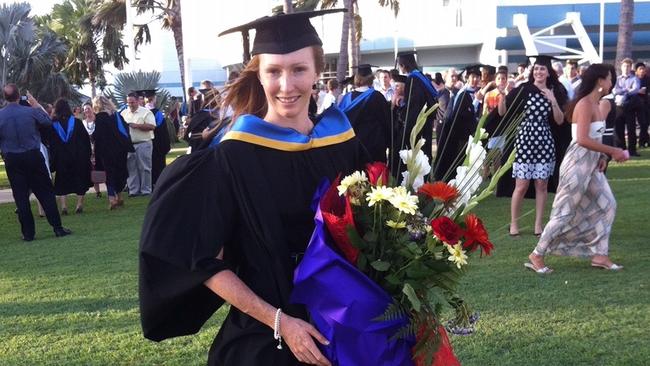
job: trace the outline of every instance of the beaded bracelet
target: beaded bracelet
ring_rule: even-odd
[[[280,320],[282,312],[281,308],[278,308],[276,312],[274,324],[274,339],[279,341],[278,342],[277,349],[282,349],[282,338],[280,335]]]

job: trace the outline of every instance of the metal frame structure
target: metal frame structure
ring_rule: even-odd
[[[552,54],[554,52],[561,53],[569,53],[569,55],[561,55],[556,57],[562,59],[579,59],[578,64],[589,63],[597,63],[602,62],[602,58],[597,51],[591,41],[580,19],[580,13],[574,12],[568,12],[565,19],[557,23],[533,33],[529,30],[526,14],[514,14],[513,19],[513,23],[517,28],[521,36],[525,49],[527,55],[535,55],[539,54],[539,49],[538,45],[550,49]],[[568,39],[577,39],[582,49],[580,50],[568,47],[557,43],[564,43]],[[575,34],[556,34],[557,28],[570,26]],[[553,44],[553,39],[559,42]]]

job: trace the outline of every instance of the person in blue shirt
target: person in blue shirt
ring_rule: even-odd
[[[6,84],[3,89],[4,98],[7,102],[7,106],[0,110],[0,149],[16,205],[19,221],[21,225],[22,237],[23,241],[32,241],[35,236],[35,225],[29,200],[30,191],[34,193],[44,210],[48,221],[57,237],[68,235],[72,232],[62,226],[60,216],[57,209],[53,186],[48,173],[43,156],[40,152],[40,145],[41,141],[38,128],[42,126],[51,126],[52,122],[40,104],[28,92],[26,99],[30,107],[18,104],[21,98],[19,88],[14,84]]]
[[[617,116],[615,124],[615,129],[618,140],[618,146],[624,149],[628,149],[631,156],[640,156],[637,152],[636,116],[637,112],[640,107],[640,99],[636,97],[640,90],[640,80],[631,72],[633,60],[627,58],[621,61],[621,75],[618,76],[614,90],[615,100],[617,107]],[[627,128],[627,145],[626,143],[625,134]]]

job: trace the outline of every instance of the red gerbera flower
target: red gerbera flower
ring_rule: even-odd
[[[491,250],[495,247],[489,240],[488,234],[481,220],[475,214],[468,214],[465,218],[465,224],[466,228],[464,233],[465,241],[462,247],[471,251],[475,251],[479,247],[481,248],[482,254],[490,255]]]
[[[381,185],[388,186],[389,175],[390,175],[388,167],[385,163],[381,162],[375,162],[373,163],[368,163],[366,166],[366,171],[368,175],[369,180],[372,185],[376,185],[380,177],[381,179]]]
[[[452,220],[446,216],[442,216],[432,220],[431,225],[434,235],[439,239],[444,242],[452,245],[456,244],[459,240],[463,233],[462,228]]]
[[[359,249],[353,246],[348,236],[347,232],[348,228],[356,228],[354,220],[353,214],[348,196],[342,197],[339,196],[336,188],[340,183],[340,175],[331,185],[325,194],[321,197],[320,206],[323,219],[332,238],[337,246],[343,253],[346,259],[351,263],[356,265],[359,253]]]
[[[437,200],[441,202],[446,205],[452,202],[457,198],[459,194],[458,190],[454,187],[444,182],[435,182],[433,183],[426,183],[420,188],[418,192],[427,196],[432,199]]]

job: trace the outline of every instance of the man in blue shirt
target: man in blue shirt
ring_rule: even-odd
[[[3,159],[17,209],[18,216],[24,241],[33,241],[35,233],[35,226],[29,199],[30,191],[34,193],[44,209],[48,222],[52,226],[57,237],[68,235],[72,232],[62,226],[60,216],[57,209],[53,186],[46,168],[45,162],[40,150],[40,135],[38,131],[38,126],[50,126],[52,122],[38,102],[28,93],[27,100],[31,107],[24,106],[19,104],[20,94],[18,87],[14,84],[6,84],[3,89],[4,98],[8,104],[0,112],[0,150]]]
[[[625,131],[627,127],[627,148],[631,156],[640,156],[637,152],[636,118],[640,105],[640,100],[637,96],[640,90],[640,80],[631,72],[632,66],[632,60],[628,58],[621,60],[621,74],[617,78],[614,90],[615,100],[617,107],[617,115],[615,123],[615,129],[618,140],[618,146],[626,150]]]

